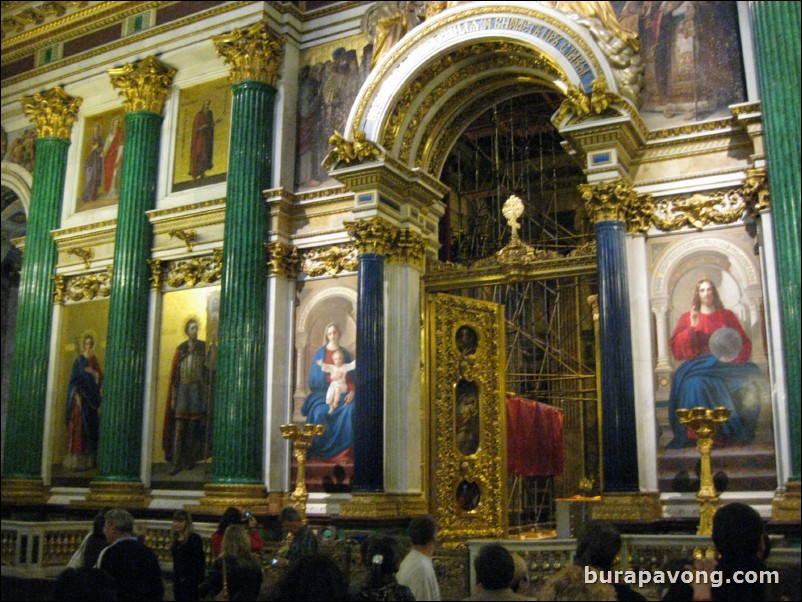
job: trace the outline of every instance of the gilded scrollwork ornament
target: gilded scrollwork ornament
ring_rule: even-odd
[[[163,283],[163,276],[162,261],[159,259],[149,259],[148,262],[150,269],[150,288],[153,290],[161,290]]]
[[[192,229],[185,230],[175,229],[168,232],[169,238],[176,238],[184,242],[188,253],[193,251],[194,244],[197,240],[197,231]]]
[[[157,114],[161,114],[177,69],[167,67],[154,57],[150,56],[135,64],[129,63],[121,67],[108,70],[113,87],[117,89],[124,98],[123,106],[126,112],[146,111]]]
[[[243,30],[238,28],[228,33],[217,35],[212,38],[218,56],[222,57],[230,67],[230,81],[235,84],[244,81],[257,81],[276,86],[278,82],[280,65],[282,61],[284,37],[276,35],[265,21],[260,21]]]
[[[82,98],[76,98],[69,95],[59,86],[45,92],[23,97],[21,103],[24,111],[35,125],[38,138],[56,138],[69,141],[72,128],[77,116],[78,110],[82,102]]]
[[[91,261],[95,255],[94,249],[91,247],[81,248],[77,248],[67,251],[67,254],[74,255],[80,258],[83,262],[86,269],[89,269]]]
[[[770,209],[770,194],[767,175],[765,168],[757,168],[755,169],[748,169],[742,188],[743,193],[747,199],[747,203],[750,212],[756,215],[763,211]]]
[[[360,254],[367,253],[386,255],[396,241],[398,234],[398,229],[393,226],[386,221],[377,217],[370,219],[343,223],[350,236],[354,239],[357,250]]]
[[[275,241],[265,244],[268,254],[268,274],[271,276],[282,276],[289,279],[294,278],[299,274],[301,259],[300,253],[297,247],[283,243],[279,241]]]
[[[358,256],[356,247],[352,244],[346,244],[323,248],[309,249],[303,253],[301,261],[301,270],[307,275],[312,277],[324,275],[335,276],[343,272],[355,272],[358,267]]]
[[[172,288],[187,287],[193,287],[199,284],[209,284],[219,281],[222,273],[222,254],[215,253],[211,256],[204,256],[169,262],[164,269],[164,282]]]
[[[103,271],[89,274],[73,276],[57,275],[53,277],[54,283],[54,303],[62,304],[68,301],[89,301],[110,296],[111,292],[112,271],[110,267]]]

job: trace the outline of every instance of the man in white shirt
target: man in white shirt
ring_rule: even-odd
[[[437,543],[436,528],[434,520],[431,516],[426,515],[413,518],[409,525],[409,534],[412,541],[412,548],[402,562],[396,577],[399,584],[409,587],[416,600],[440,601],[440,592],[435,573],[432,558]]]

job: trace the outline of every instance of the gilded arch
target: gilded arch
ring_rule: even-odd
[[[350,114],[346,130],[350,137],[357,131],[364,131],[368,139],[379,144],[404,165],[438,175],[455,140],[468,123],[492,102],[534,91],[552,92],[575,103],[581,114],[590,113],[592,100],[604,96],[608,101],[592,107],[594,113],[602,113],[613,100],[617,113],[636,114],[637,86],[628,85],[640,66],[638,55],[619,40],[617,59],[628,58],[613,65],[608,57],[613,55],[609,43],[604,48],[596,41],[601,30],[606,33],[608,43],[613,37],[597,20],[555,10],[540,3],[522,2],[505,3],[488,2],[478,6],[467,3],[448,9],[416,28],[379,62],[362,87]],[[561,111],[554,125],[566,125],[571,118]]]

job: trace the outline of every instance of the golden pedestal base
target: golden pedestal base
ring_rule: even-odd
[[[85,500],[75,500],[71,502],[71,506],[94,508],[102,508],[106,507],[131,509],[144,508],[150,504],[152,498],[141,482],[91,481],[89,492]]]
[[[367,518],[372,519],[381,518],[392,519],[403,518],[428,513],[428,505],[422,495],[389,494],[383,493],[354,493],[351,500],[342,505],[340,511],[340,517],[357,518]]]
[[[772,520],[779,521],[800,523],[800,515],[802,512],[802,507],[801,503],[802,498],[800,485],[800,481],[790,481],[786,483],[785,492],[776,494],[772,502]]]
[[[204,489],[204,496],[197,505],[186,508],[194,513],[221,514],[229,507],[235,507],[248,510],[256,514],[267,514],[270,510],[266,488],[260,484],[205,484]]]
[[[651,522],[658,521],[662,518],[663,510],[659,492],[633,492],[631,493],[603,493],[600,501],[593,504],[591,513],[592,519],[601,520],[636,522]]]
[[[49,490],[40,479],[2,479],[2,504],[25,505],[37,505],[46,503],[49,497]]]

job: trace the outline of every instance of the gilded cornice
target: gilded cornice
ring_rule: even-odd
[[[758,102],[744,103],[730,106],[730,110],[734,117],[739,117],[746,115],[760,114],[762,111],[761,102],[757,101]]]
[[[222,273],[223,253],[222,248],[216,248],[211,254],[170,261],[150,260],[151,272],[151,288],[159,288],[165,285],[172,288],[182,288],[213,284],[219,281]]]
[[[721,225],[739,222],[747,215],[756,215],[770,208],[770,198],[765,169],[752,169],[747,171],[747,176],[742,186],[734,189],[663,198],[655,201],[648,195],[634,206],[627,219],[628,231],[646,232],[650,227],[663,231],[674,231],[688,226],[700,230],[709,225]]]
[[[15,77],[4,80],[4,85],[10,86],[34,77],[39,77],[46,73],[62,69],[67,66],[103,55],[113,56],[117,62],[128,56],[139,56],[147,51],[157,52],[164,44],[155,42],[148,46],[146,40],[191,24],[209,20],[213,24],[181,36],[175,36],[171,42],[197,37],[200,32],[217,29],[221,20],[213,18],[237,9],[253,2],[243,1],[222,5],[201,13],[146,30],[138,34],[125,37],[112,43],[97,47],[26,72]],[[30,55],[42,48],[57,42],[90,34],[96,30],[96,20],[89,18],[91,24],[78,31],[69,30],[54,37],[44,36],[35,46],[25,45],[14,52],[19,55],[15,59]],[[101,23],[102,27],[118,23],[122,28],[122,20],[126,17],[165,4],[165,2],[107,2],[103,4],[114,5],[130,4],[135,5],[122,12],[120,8]],[[12,61],[12,56],[4,51],[2,57],[2,65]]]
[[[119,68],[108,69],[112,84],[124,97],[123,105],[126,112],[145,111],[161,115],[173,79],[176,73],[176,69],[168,68],[153,56],[149,56],[134,65],[129,63]]]
[[[307,204],[312,201],[330,200],[330,199],[341,196],[350,198],[350,194],[347,190],[345,186],[337,185],[332,187],[314,190],[307,192],[296,193],[294,197],[299,204]]]
[[[113,243],[115,238],[116,220],[110,220],[106,221],[59,230],[52,230],[51,234],[61,253],[77,247],[86,246],[90,247],[105,244]]]
[[[233,84],[244,81],[257,81],[269,84],[275,87],[278,82],[278,73],[282,60],[285,38],[274,33],[266,21],[260,21],[243,30],[236,27],[232,32],[218,35],[212,38],[218,56],[222,57],[229,66],[231,71],[230,78]]]
[[[54,287],[53,300],[54,304],[63,304],[69,301],[75,302],[88,301],[109,297],[111,292],[112,276],[112,269],[110,265],[103,271],[86,274],[82,274],[71,276],[60,274],[53,276]]]
[[[430,261],[427,266],[427,273],[424,277],[426,289],[442,291],[453,290],[477,284],[489,285],[522,281],[536,279],[578,275],[592,273],[597,269],[596,254],[587,246],[582,254],[547,258],[535,249],[535,258],[531,260],[524,258],[518,263],[505,263],[495,260],[495,257],[489,260],[481,260],[470,266],[448,262]]]
[[[49,138],[53,137],[69,141],[72,127],[76,119],[78,110],[82,102],[82,98],[75,98],[69,95],[59,86],[43,93],[39,93],[21,98],[21,103],[24,111],[35,125],[38,138]]]
[[[268,254],[268,276],[281,276],[288,279],[295,279],[300,271],[301,255],[297,247],[283,243],[279,241],[276,241],[265,244]]]
[[[356,245],[349,243],[323,248],[316,248],[304,250],[301,255],[300,270],[308,276],[313,277],[325,275],[336,276],[343,272],[356,272],[358,268],[358,259]]]
[[[588,214],[594,222],[607,221],[625,221],[633,206],[637,204],[637,195],[629,181],[621,178],[613,181],[593,184],[579,184],[579,191]]]
[[[735,127],[732,118],[722,119],[690,124],[679,127],[650,131],[647,136],[648,142],[677,138],[707,134]]]
[[[386,255],[396,240],[398,235],[398,229],[386,221],[377,217],[369,219],[342,223],[350,235],[354,240],[357,249],[360,254],[373,254]]]

